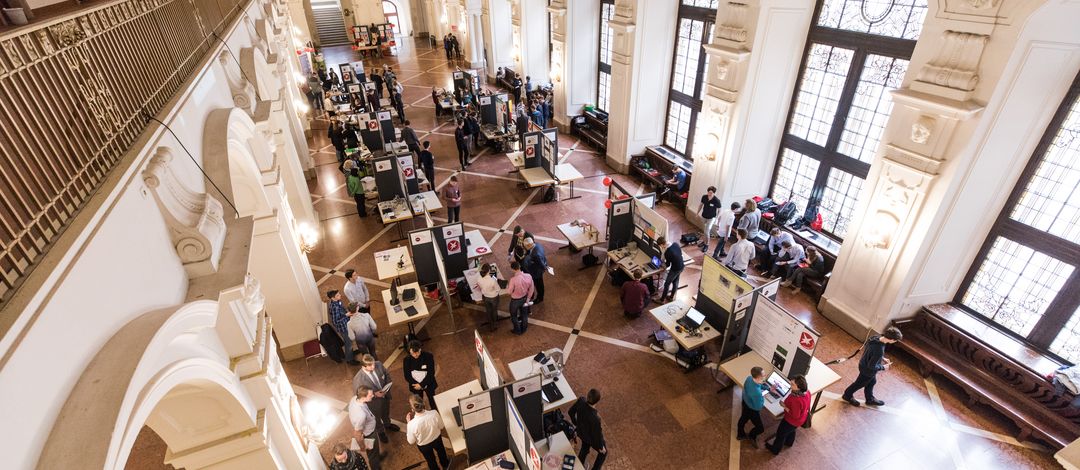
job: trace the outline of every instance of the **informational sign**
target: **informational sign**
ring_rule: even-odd
[[[625,214],[629,212],[630,204],[616,204],[613,208],[614,215],[618,215]]]
[[[456,79],[460,79],[464,78],[464,73],[460,71],[457,71],[453,72],[453,78]]]
[[[380,121],[387,121],[391,119],[391,113],[388,111],[381,111],[377,113],[377,116]]]
[[[365,124],[367,129],[371,131],[378,131],[379,129],[379,125],[378,121],[374,120],[368,120]]]
[[[777,293],[779,289],[780,281],[782,281],[778,278],[763,286],[759,288],[760,295],[768,298],[772,300],[776,300]]]
[[[358,84],[349,84],[348,88],[350,93],[360,93],[362,87]]]
[[[707,256],[703,258],[700,286],[700,294],[704,295],[724,309],[741,310],[735,305],[735,299],[751,293],[753,288],[748,282],[713,258]]]
[[[490,105],[491,103],[491,97],[489,96],[481,96],[479,99],[481,105]]]
[[[388,160],[375,161],[375,168],[377,172],[380,172],[392,170],[392,163]]]
[[[532,446],[525,424],[518,411],[512,399],[507,398],[507,420],[511,439],[510,446],[521,459],[529,460],[528,457],[530,455],[529,450]]]
[[[402,156],[397,157],[399,166],[401,169],[402,175],[406,180],[415,179],[416,177],[413,161],[411,154],[410,155]]]
[[[462,231],[463,229],[461,224],[456,224],[443,227],[443,232],[444,238],[459,237],[462,235]]]
[[[538,141],[538,136],[536,135],[530,135],[525,137],[526,146],[531,147],[536,145]]]
[[[482,409],[491,407],[490,397],[490,393],[479,393],[479,394],[464,398],[460,400],[459,404],[462,414],[470,413]]]
[[[470,429],[476,426],[488,423],[492,421],[492,411],[490,407],[486,407],[469,413],[462,412],[462,428],[466,430]]]
[[[668,226],[666,218],[639,200],[632,199],[634,204],[635,226],[641,229],[650,239],[655,240],[661,236],[667,236]],[[730,305],[730,301],[729,303],[721,305]]]
[[[517,398],[521,396],[536,392],[541,389],[542,381],[541,375],[535,375],[517,382],[513,386],[513,397]]]
[[[447,254],[457,254],[461,252],[461,241],[457,237],[453,239],[447,239],[446,242]]]
[[[771,300],[759,296],[750,327],[746,345],[772,363],[776,370],[786,377],[806,374],[820,338],[820,334],[805,324]]]
[[[431,231],[419,231],[412,234],[411,241],[411,245],[421,245],[431,243],[432,239]]]

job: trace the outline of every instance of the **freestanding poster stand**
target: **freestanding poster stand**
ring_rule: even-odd
[[[750,327],[746,345],[771,363],[781,375],[788,377],[795,375],[807,375],[821,335],[796,317],[768,298],[763,296],[758,298],[759,304]]]

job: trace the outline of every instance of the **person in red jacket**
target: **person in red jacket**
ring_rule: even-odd
[[[778,426],[775,437],[771,443],[767,443],[767,447],[774,455],[778,455],[784,446],[791,447],[794,443],[796,431],[807,419],[811,405],[810,395],[807,391],[807,383],[804,377],[800,375],[790,377],[791,390],[782,404],[785,411],[784,415]]]
[[[648,287],[640,280],[643,276],[643,271],[636,268],[633,272],[633,279],[624,283],[621,288],[620,298],[624,309],[624,315],[630,318],[638,318],[648,304],[650,296]]]

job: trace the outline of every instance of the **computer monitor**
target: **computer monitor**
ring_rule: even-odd
[[[780,399],[784,398],[790,391],[790,384],[787,379],[774,370],[770,374],[766,381],[766,382],[770,387],[770,394],[774,396],[775,398]]]

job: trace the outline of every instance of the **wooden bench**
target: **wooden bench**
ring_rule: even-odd
[[[832,249],[834,244],[838,247],[839,243],[827,238],[822,234],[815,234],[816,239],[811,239],[787,227],[782,227],[781,230],[791,233],[795,242],[805,247],[814,245],[824,257],[825,277],[816,279],[806,278],[803,283],[802,290],[808,293],[815,301],[819,301],[829,282],[837,257],[836,250]],[[762,218],[760,224],[760,230],[769,233],[775,225],[771,220]]]
[[[904,333],[904,340],[898,344],[898,348],[918,360],[921,374],[925,377],[935,373],[948,379],[964,390],[968,397],[969,406],[978,403],[988,405],[1013,421],[1020,430],[1016,438],[1022,442],[1032,437],[1045,441],[1050,447],[1061,448],[1080,437],[1080,408],[1071,407],[1072,395],[1055,396],[1054,385],[1043,376],[1051,371],[1034,371],[1017,361],[1003,354],[984,340],[990,338],[994,341],[1012,341],[1008,348],[1028,349],[1027,354],[1041,355],[1004,334],[974,336],[958,326],[968,322],[979,322],[968,314],[947,304],[927,305],[913,318],[895,323]]]
[[[607,128],[608,121],[606,113],[594,111],[584,111],[581,115],[577,116],[572,120],[571,129],[572,134],[578,136],[584,141],[588,143],[599,151],[602,156],[606,150]]]
[[[690,187],[693,167],[691,163],[670,150],[662,146],[649,146],[644,154],[632,156],[630,161],[631,173],[640,176],[645,183],[654,187],[658,192],[666,187],[664,180],[670,178],[676,165],[680,166],[687,175],[686,188]],[[687,203],[687,196],[686,192],[678,194],[674,191],[670,191],[667,200],[684,207]],[[642,166],[643,162],[647,163],[650,170],[645,170]]]
[[[513,80],[517,77],[517,73],[508,67],[504,67],[504,76],[497,81],[497,85],[501,86],[507,89],[513,89]]]

